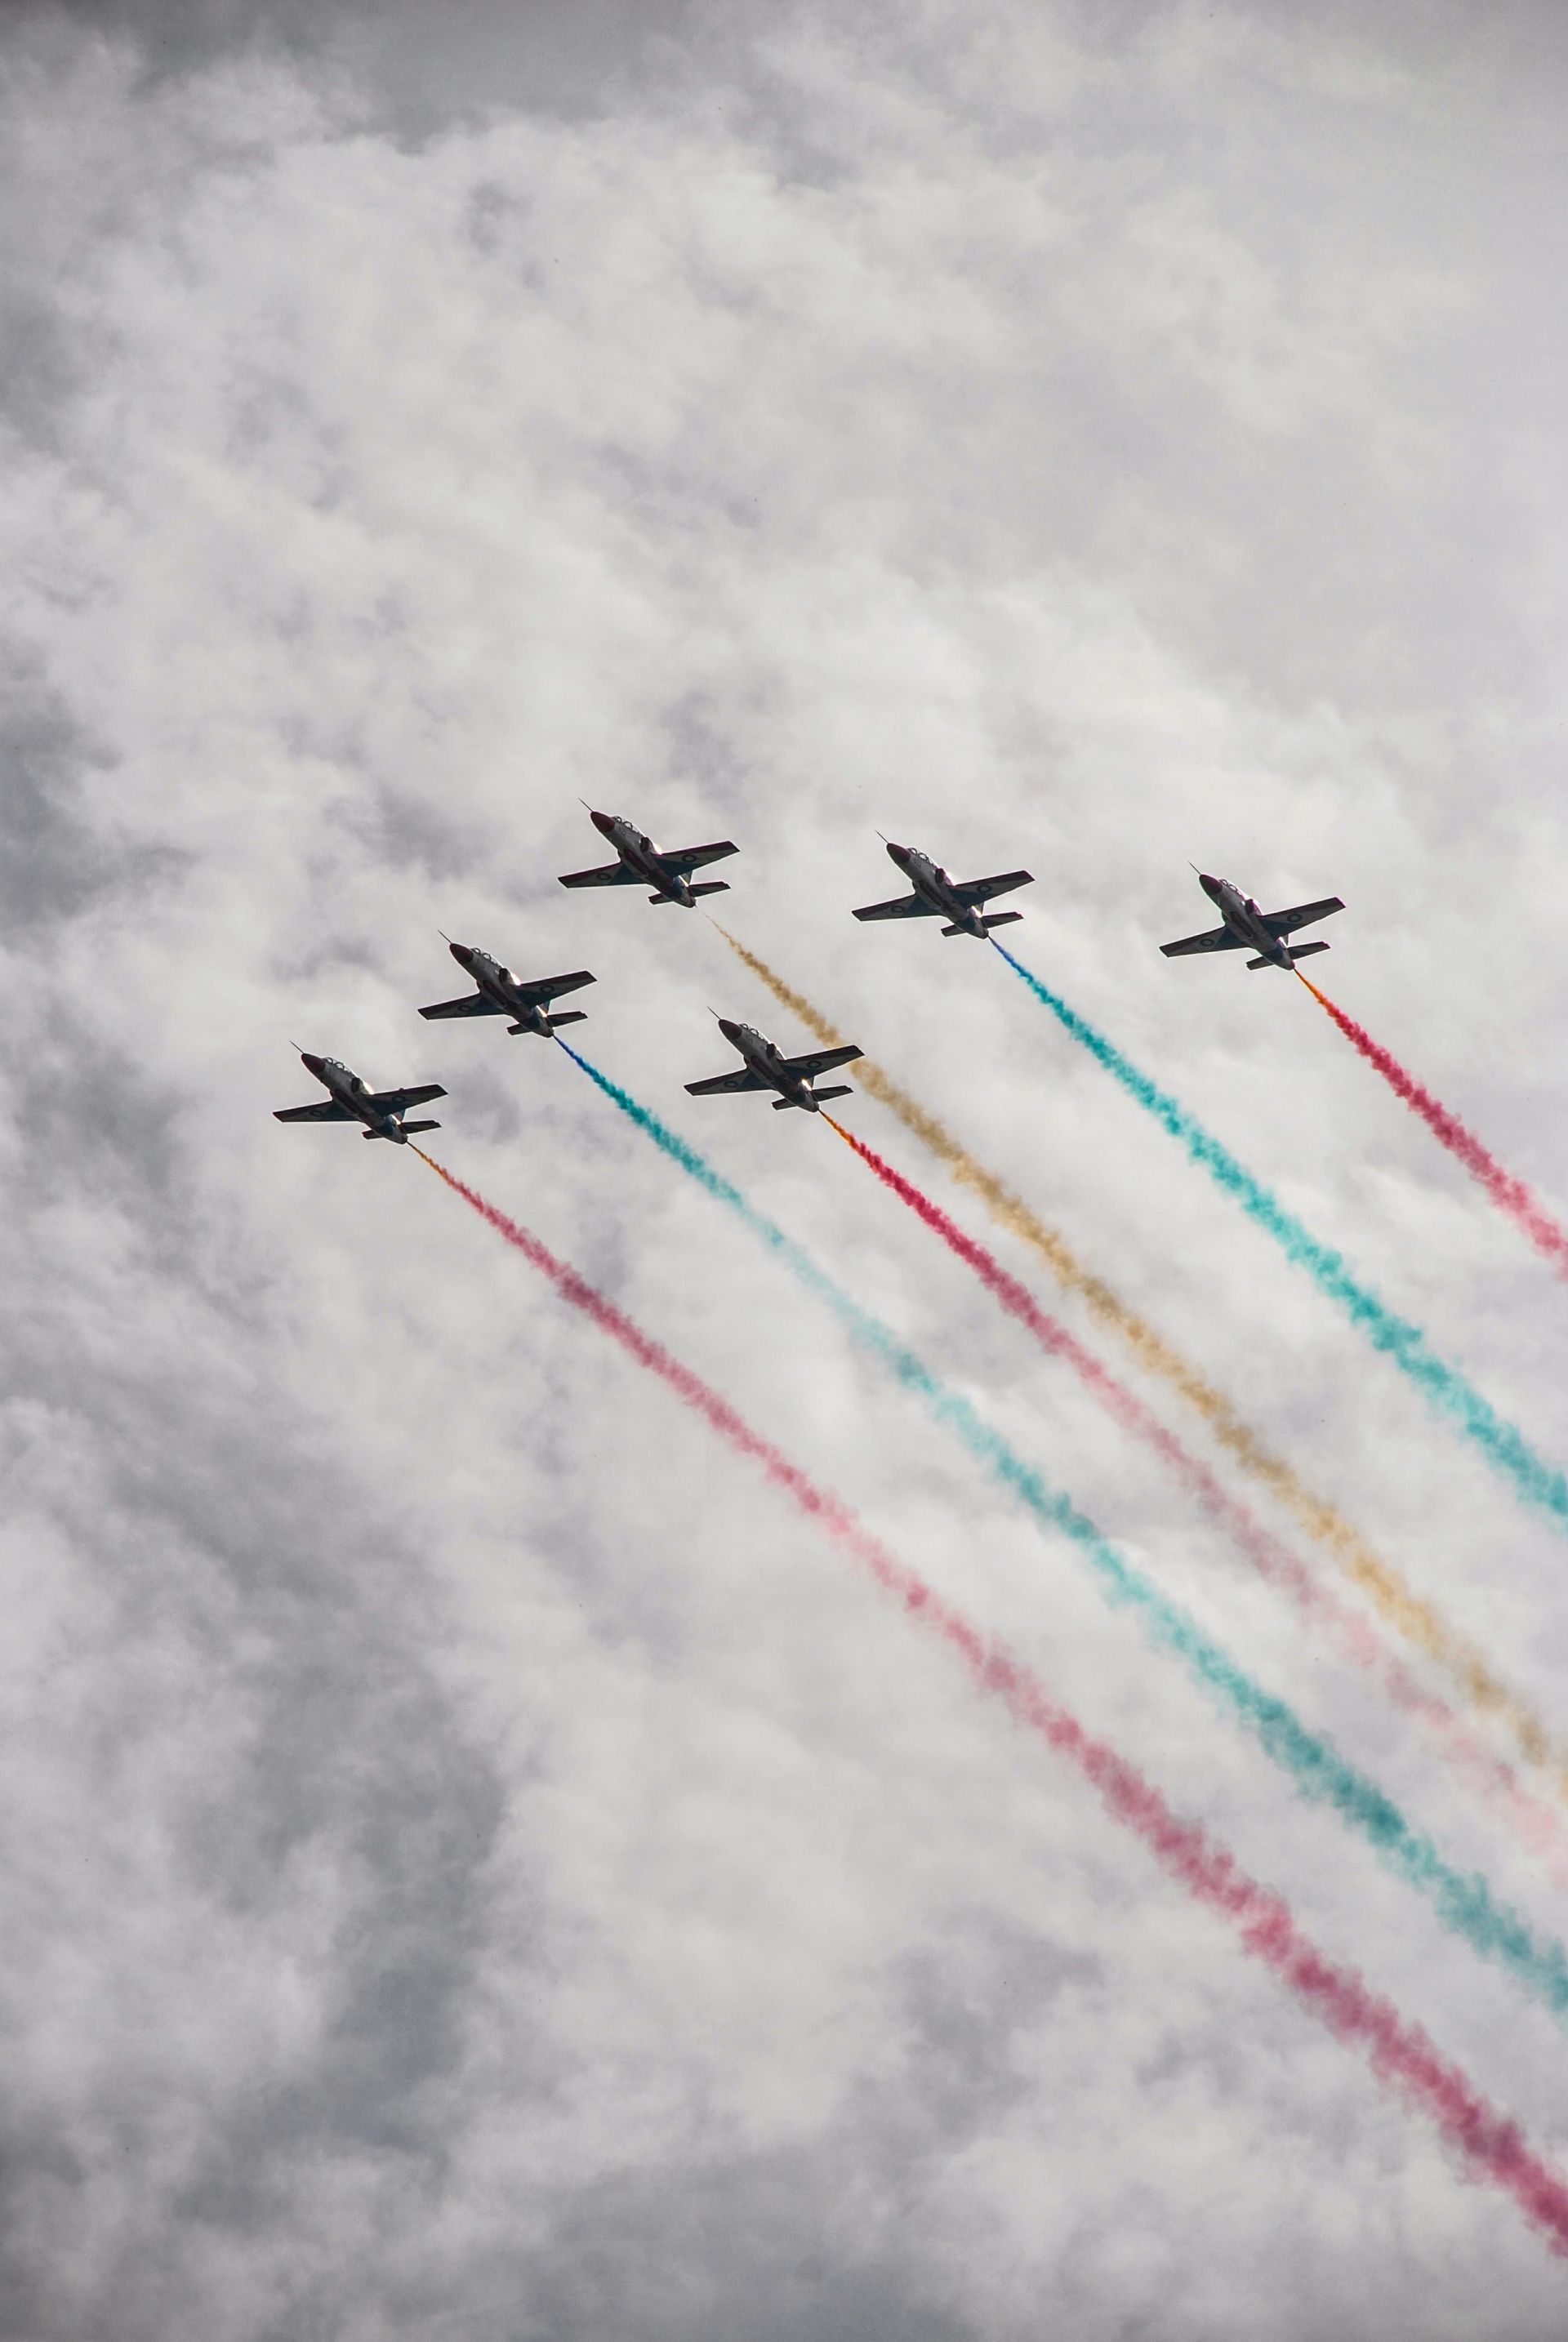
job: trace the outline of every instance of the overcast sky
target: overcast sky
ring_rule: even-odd
[[[1298,987],[1154,947],[1209,922],[1188,859],[1283,903],[1338,892],[1349,906],[1315,966],[1517,1171],[1568,1204],[1563,638],[1565,26],[1561,10],[929,0],[920,7],[10,5],[1,36],[4,2342],[1548,2342],[1568,2321],[1568,2279],[1513,2207],[1464,2182],[1431,2132],[1193,1910],[1074,1781],[989,1709],[787,1506],[535,1278],[408,1154],[280,1127],[311,1086],[289,1044],[332,1052],[379,1085],[439,1079],[443,1158],[610,1291],[1300,1907],[1304,1923],[1568,2164],[1567,2043],[1100,1605],[1069,1550],[1047,1544],[555,1050],[415,1007],[461,989],[438,929],[535,975],[587,966],[585,1045],[965,1388],[1144,1567],[1547,1933],[1568,1900],[824,1131],[681,1084],[725,1068],[709,1009],[802,1042],[700,916],[565,894],[554,874],[603,857],[578,799],[625,811],[672,844],[730,836],[723,911],[1174,1338],[1547,1713],[1568,1668],[1564,1549],[975,946],[847,914],[896,889],[875,832],[914,840],[964,876],[1024,864],[1022,954],[1210,1121],[1560,1461],[1568,1322],[1560,1288]],[[848,1101],[854,1127],[946,1193],[887,1116]]]

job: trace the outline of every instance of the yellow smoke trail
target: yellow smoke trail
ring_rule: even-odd
[[[1557,1792],[1568,1799],[1568,1761],[1528,1704],[1498,1678],[1479,1653],[1387,1564],[1331,1504],[1320,1497],[1251,1429],[1229,1401],[1101,1279],[1088,1272],[1064,1239],[962,1146],[943,1123],[864,1056],[853,1069],[858,1086],[884,1106],[984,1203],[993,1220],[1019,1237],[1048,1266],[1064,1289],[1078,1294],[1096,1321],[1120,1336],[1146,1371],[1165,1383],[1204,1420],[1218,1443],[1255,1479],[1266,1486],[1303,1528],[1329,1551],[1389,1625],[1447,1672],[1473,1705],[1506,1728],[1520,1752],[1533,1764],[1550,1767]],[[825,1047],[841,1046],[846,1036],[724,926],[710,921],[740,959]]]

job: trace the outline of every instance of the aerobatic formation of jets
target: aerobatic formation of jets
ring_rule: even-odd
[[[501,1016],[509,1034],[550,1037],[564,1025],[583,1021],[585,1011],[554,1009],[554,1000],[596,981],[589,970],[524,979],[481,949],[445,938],[450,953],[475,986],[474,993],[420,1007],[427,1021]],[[1021,919],[1019,912],[986,913],[990,899],[1034,882],[1027,869],[960,882],[922,851],[884,838],[887,854],[915,890],[908,896],[857,908],[852,915],[862,923],[932,916],[944,920],[941,934],[986,939],[990,929]],[[717,1016],[719,1030],[743,1060],[733,1071],[684,1085],[694,1097],[773,1090],[774,1112],[794,1108],[816,1115],[825,1101],[852,1094],[851,1084],[815,1087],[821,1076],[856,1060],[864,1053],[852,1044],[788,1057],[769,1037],[747,1025]],[[645,885],[649,901],[694,907],[698,897],[729,889],[726,881],[692,882],[692,873],[739,851],[729,839],[672,851],[661,849],[629,819],[588,808],[593,823],[617,853],[614,864],[561,875],[560,885],[571,889]],[[1222,927],[1161,946],[1167,957],[1241,948],[1254,953],[1247,966],[1290,969],[1295,961],[1330,947],[1323,940],[1293,946],[1284,939],[1297,929],[1345,907],[1338,896],[1269,914],[1228,881],[1200,873],[1200,884],[1222,913]],[[364,1136],[404,1144],[414,1134],[440,1127],[436,1120],[406,1120],[410,1109],[448,1094],[437,1084],[372,1093],[355,1073],[335,1059],[301,1051],[302,1063],[329,1093],[323,1101],[275,1112],[281,1122],[360,1122]]]

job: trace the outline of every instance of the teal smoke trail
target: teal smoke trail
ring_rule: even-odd
[[[1180,1104],[1164,1092],[992,936],[994,947],[1035,996],[1142,1106],[1145,1108],[1280,1246],[1291,1261],[1305,1268],[1322,1291],[1344,1308],[1359,1329],[1465,1432],[1493,1465],[1511,1479],[1519,1494],[1568,1528],[1568,1477],[1537,1454],[1519,1430],[1501,1416],[1462,1374],[1433,1352],[1420,1328],[1392,1313],[1371,1290],[1352,1276],[1341,1255],[1322,1244]]]
[[[1561,2020],[1568,2021],[1568,1956],[1553,1938],[1537,1942],[1524,1920],[1493,1897],[1484,1879],[1455,1871],[1384,1793],[1233,1662],[1183,1609],[1164,1597],[1065,1496],[1057,1493],[888,1328],[864,1309],[694,1148],[557,1035],[558,1045],[605,1095],[672,1160],[738,1216],[904,1386],[916,1393],[996,1480],[1020,1497],[1042,1526],[1063,1531],[1088,1560],[1108,1600],[1134,1609],[1152,1640],[1174,1653],[1224,1708],[1240,1720],[1304,1796],[1331,1806],[1372,1846],[1384,1862],[1433,1904],[1443,1923],[1482,1956],[1496,1960]]]

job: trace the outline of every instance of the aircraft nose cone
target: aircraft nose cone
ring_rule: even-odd
[[[472,947],[460,943],[449,942],[449,951],[458,964],[466,968],[471,965],[473,956]]]
[[[594,826],[603,834],[608,836],[610,832],[613,817],[605,813],[590,808],[590,817]]]
[[[324,1067],[324,1061],[319,1056],[301,1051],[302,1063],[314,1076],[321,1077]]]
[[[1200,883],[1206,893],[1216,897],[1222,882],[1212,875],[1200,873]]]
[[[720,1031],[725,1038],[733,1044],[737,1044],[739,1037],[739,1026],[732,1020],[721,1018],[718,1020]]]
[[[906,863],[909,851],[908,847],[890,840],[884,840],[887,853],[896,865],[902,866]]]

